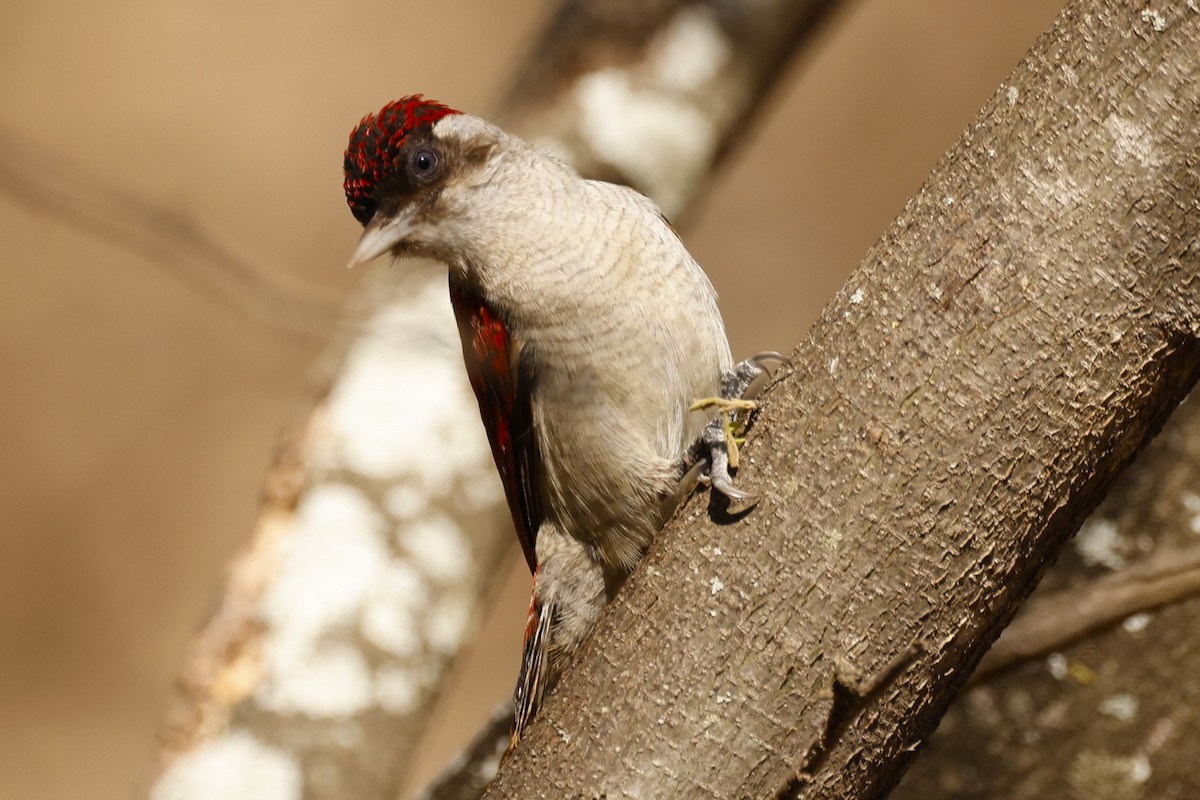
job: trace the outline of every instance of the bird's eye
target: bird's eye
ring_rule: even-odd
[[[431,148],[423,147],[414,151],[410,158],[410,168],[416,178],[428,179],[436,174],[439,164],[437,153]]]

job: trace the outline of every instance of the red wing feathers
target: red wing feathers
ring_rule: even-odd
[[[521,546],[532,573],[536,568],[536,535],[543,518],[537,487],[540,458],[532,417],[532,389],[534,379],[530,355],[513,338],[503,319],[472,289],[459,285],[451,278],[450,295],[458,325],[468,377],[475,393]]]

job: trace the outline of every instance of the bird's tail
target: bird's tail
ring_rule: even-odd
[[[508,748],[514,747],[521,738],[526,727],[538,712],[550,675],[550,626],[554,615],[553,603],[543,603],[537,593],[535,575],[535,587],[531,598],[527,626],[524,641],[521,667],[514,695],[514,719]]]

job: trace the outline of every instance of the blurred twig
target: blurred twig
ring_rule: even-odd
[[[1200,593],[1200,546],[1183,550],[1172,549],[1164,550],[1114,573],[1080,585],[1044,596],[1036,595],[1007,628],[983,659],[971,679],[972,683],[988,680],[991,675],[1022,661],[1049,653],[1098,629],[1134,614],[1145,611]]]
[[[243,260],[223,248],[195,221],[168,206],[92,175],[83,164],[52,156],[7,130],[0,129],[0,189],[18,202],[46,214],[62,217],[75,227],[144,257],[149,263],[166,270],[199,293],[260,326],[292,336],[325,340],[338,317],[341,306],[336,293],[286,278],[283,274]]]
[[[509,742],[513,714],[511,704],[505,703],[485,724],[471,743],[443,773],[417,796],[417,800],[479,800],[494,777]]]

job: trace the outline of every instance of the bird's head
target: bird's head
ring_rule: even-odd
[[[348,265],[361,264],[387,252],[439,255],[438,230],[460,202],[458,194],[468,187],[489,159],[494,142],[472,130],[472,124],[453,124],[457,120],[481,121],[419,95],[409,95],[384,106],[378,113],[365,116],[352,132],[344,158],[344,190],[352,213],[365,229]]]

